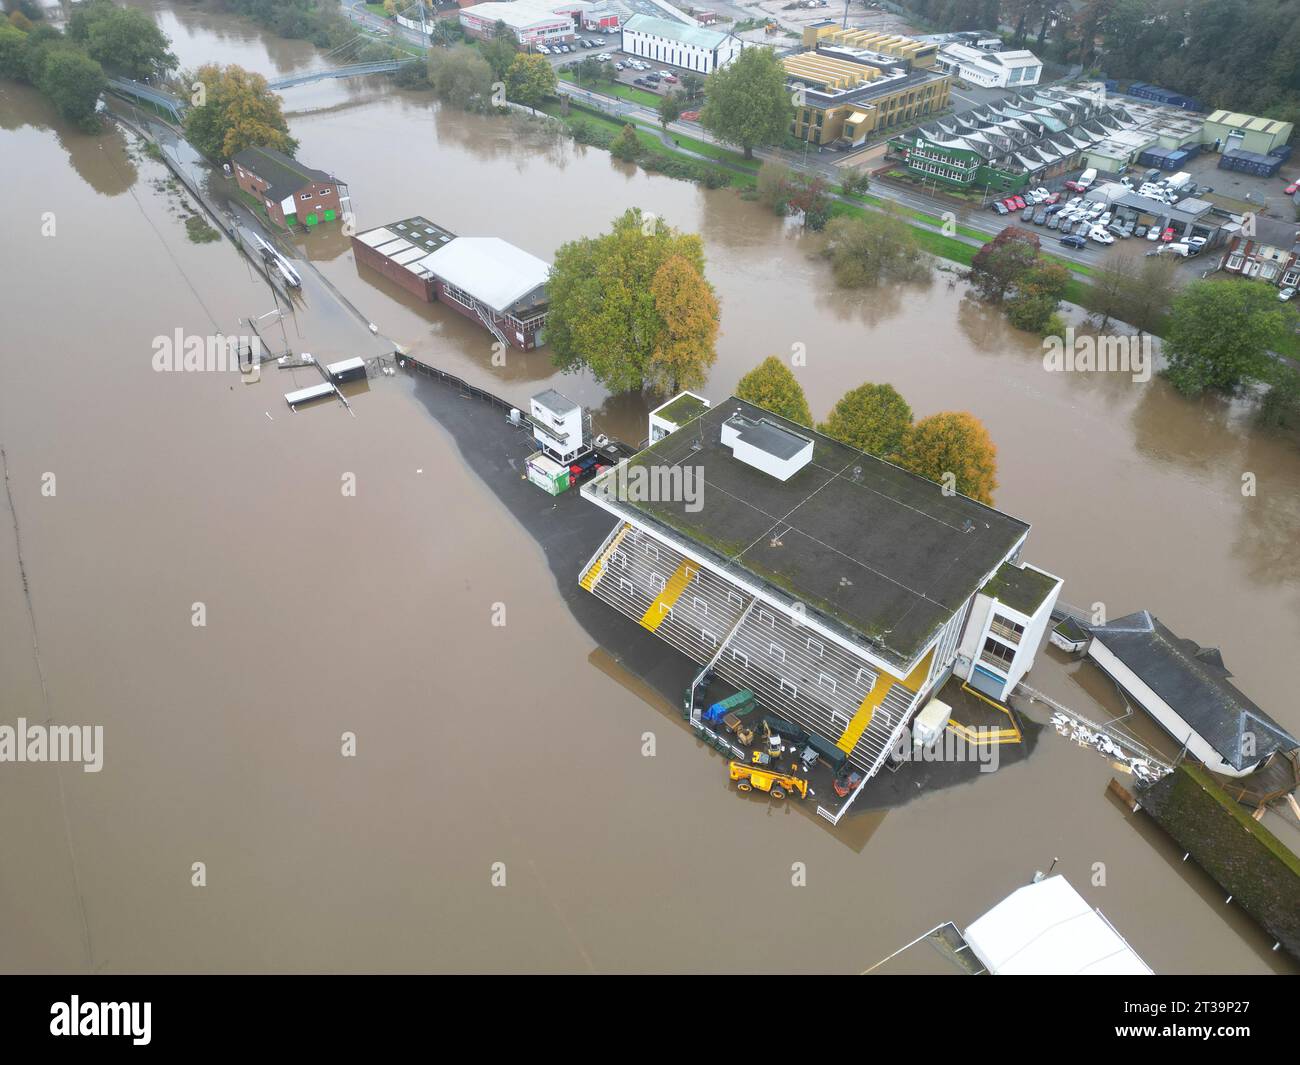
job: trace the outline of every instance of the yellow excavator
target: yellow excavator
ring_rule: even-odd
[[[789,793],[796,793],[802,798],[806,797],[808,789],[807,781],[793,776],[732,761],[728,763],[730,779],[736,782],[738,791],[748,792],[755,788],[769,793],[773,798],[782,799]]]

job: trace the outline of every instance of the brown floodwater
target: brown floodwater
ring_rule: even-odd
[[[280,393],[317,377],[267,368],[257,386],[217,373],[154,373],[151,340],[179,328],[203,336],[270,307],[265,286],[227,243],[190,244],[160,169],[112,131],[92,137],[67,129],[35,92],[0,82],[0,165],[10,253],[1,267],[0,426],[35,623],[35,646],[12,532],[0,536],[0,693],[4,717],[104,725],[104,769],[0,764],[0,888],[11,932],[0,943],[0,968],[17,971],[516,970],[859,971],[945,919],[966,923],[1053,861],[1158,972],[1295,970],[1165,839],[1103,797],[1111,766],[1047,729],[1030,759],[969,785],[924,795],[892,813],[860,813],[833,831],[806,812],[740,800],[667,703],[596,646],[567,610],[543,555],[418,401],[419,381],[380,377],[352,405],[289,415]],[[1146,606],[1180,632],[1221,648],[1242,689],[1294,731],[1300,724],[1284,649],[1300,639],[1300,453],[1293,442],[1254,431],[1246,404],[1180,399],[1164,383],[1043,371],[1041,347],[938,274],[931,286],[850,296],[834,290],[812,244],[737,196],[625,170],[607,157],[393,92],[382,82],[304,86],[285,96],[303,159],[349,181],[362,227],[421,212],[459,233],[499,235],[543,256],[636,205],[704,237],[709,273],[724,306],[718,361],[703,391],[717,400],[760,358],[803,344],[808,364],[798,371],[816,415],[863,380],[893,382],[919,413],[968,408],[985,421],[999,447],[999,506],[1034,523],[1028,558],[1066,578],[1065,599],[1117,615]],[[553,374],[545,350],[491,367],[488,336],[442,308],[416,305],[355,264],[344,240],[324,230],[306,243],[325,275],[388,335],[434,362],[517,400],[550,383],[595,408],[602,429],[639,440],[650,397],[609,397],[590,379]],[[312,49],[201,8],[157,8],[186,65],[214,57],[277,73],[320,62]],[[1029,682],[1087,713],[1112,698],[1091,671],[1043,652]],[[342,733],[357,734],[357,757],[341,757]],[[806,863],[807,886],[791,886],[794,862]],[[642,757],[643,733],[656,734],[657,756]],[[207,626],[191,625],[193,603],[206,604]],[[197,861],[206,863],[207,887],[190,885]],[[1258,495],[1241,495],[1245,472],[1257,476]],[[491,624],[494,603],[506,604],[507,625]]]

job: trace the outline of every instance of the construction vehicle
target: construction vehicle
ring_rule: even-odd
[[[751,763],[757,766],[765,766],[770,765],[772,760],[770,755],[761,751],[753,751],[751,754]]]
[[[730,780],[737,782],[737,790],[744,792],[748,792],[755,788],[767,792],[775,799],[782,799],[789,793],[797,793],[800,798],[807,797],[808,787],[807,781],[793,776],[774,771],[763,770],[733,761],[729,763]]]

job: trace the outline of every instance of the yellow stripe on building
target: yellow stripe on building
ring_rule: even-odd
[[[650,631],[655,631],[666,617],[668,612],[698,571],[698,565],[684,559],[663,589],[646,610],[641,620],[641,625]]]
[[[591,592],[610,556],[618,547],[630,529],[630,525],[624,524],[619,530],[606,549],[593,563],[586,573],[581,577],[580,584],[584,591]]]
[[[934,651],[933,647],[901,683],[912,692],[917,692],[927,679]]]

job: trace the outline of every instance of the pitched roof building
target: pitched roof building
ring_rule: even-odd
[[[274,148],[260,146],[245,149],[232,157],[231,164],[237,182],[242,191],[258,200],[266,213],[275,224],[288,229],[299,223],[310,227],[322,222],[334,221],[348,211],[350,203],[346,185],[327,172],[310,167]]]

